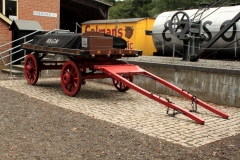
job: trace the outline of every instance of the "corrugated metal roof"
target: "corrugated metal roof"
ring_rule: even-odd
[[[39,30],[43,30],[43,29],[39,23],[38,21],[24,20],[14,20],[11,25],[9,29],[12,30],[15,24],[19,31],[20,30],[27,30],[31,31],[32,29],[32,31]]]
[[[102,4],[106,5],[110,7],[114,6],[113,5],[107,2],[105,2],[102,0],[95,0],[95,2],[98,2]]]
[[[71,0],[72,1],[80,3],[88,6],[92,7],[96,8],[94,7],[104,6],[110,8],[108,7],[112,7],[112,4],[109,3],[102,0]],[[65,0],[68,1],[69,1],[69,0]]]
[[[126,19],[119,19],[105,20],[92,20],[81,23],[84,24],[94,24],[94,23],[98,24],[103,23],[101,24],[108,23],[117,23],[115,22],[121,23],[136,22],[141,21],[139,20],[148,19],[146,18],[130,18]]]

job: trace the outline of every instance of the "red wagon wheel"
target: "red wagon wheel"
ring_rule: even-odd
[[[28,54],[26,58],[25,57],[24,70],[24,74],[26,79],[28,83],[32,85],[36,84],[37,80],[38,82],[39,73],[39,69],[38,62],[37,58],[33,55],[32,54]]]
[[[113,83],[116,89],[121,92],[124,92],[130,89],[130,88],[121,82],[115,79],[113,79]],[[133,82],[133,75],[122,74],[121,76],[130,81],[131,82]]]
[[[63,65],[61,73],[61,85],[65,93],[69,96],[75,96],[79,91],[81,87],[81,85],[82,77],[78,68],[76,64],[72,61],[68,61]]]

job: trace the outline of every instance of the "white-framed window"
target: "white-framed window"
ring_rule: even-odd
[[[3,0],[0,0],[0,13],[3,13]]]
[[[8,18],[12,20],[16,20],[18,16],[18,0],[0,0],[0,12],[6,16]]]

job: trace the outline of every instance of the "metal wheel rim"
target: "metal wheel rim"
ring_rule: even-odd
[[[177,12],[174,14],[169,22],[169,30],[171,34],[176,36],[176,37],[180,35],[180,34],[184,34],[189,30],[190,24],[190,19],[188,15],[187,14],[187,13],[180,11],[178,12]],[[180,27],[180,21],[181,21],[185,20],[183,19],[186,18],[185,23],[186,21],[185,26],[184,28]],[[174,19],[176,19],[177,23],[178,23],[176,28],[172,26],[174,26],[177,24],[174,23]],[[181,29],[181,32],[177,32],[178,29]],[[179,18],[179,15],[183,15],[181,16]]]

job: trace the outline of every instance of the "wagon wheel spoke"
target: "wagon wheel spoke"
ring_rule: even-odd
[[[69,92],[73,91],[72,90],[72,83],[70,83],[69,86]]]
[[[126,87],[123,83],[120,82],[120,88],[123,89]]]
[[[120,82],[120,88],[123,89],[123,83]]]
[[[119,86],[120,82],[120,81],[115,80],[116,85]]]

